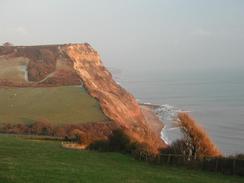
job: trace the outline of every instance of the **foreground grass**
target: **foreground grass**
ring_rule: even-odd
[[[28,140],[18,137],[4,135],[0,135],[0,182],[6,183],[11,182],[21,183],[36,182],[58,182],[56,183],[64,182],[103,183],[101,182],[111,183],[118,183],[123,182],[134,183],[155,183],[159,182],[172,183],[226,183],[238,183],[244,182],[244,179],[240,177],[225,176],[212,173],[188,170],[181,168],[176,168],[152,165],[142,162],[137,161],[128,156],[115,153],[102,153],[87,151],[66,150],[61,147],[59,142],[49,141],[42,141]]]
[[[101,110],[97,101],[93,98],[88,95],[85,90],[75,86],[63,86],[61,87],[35,88],[0,88],[0,123],[31,123],[35,121],[44,119],[50,121],[55,124],[62,124],[71,122],[73,123],[92,122],[103,121],[107,119]]]

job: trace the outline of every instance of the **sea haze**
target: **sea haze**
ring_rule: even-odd
[[[240,153],[244,153],[244,71],[215,71],[187,71],[173,72],[128,71],[124,71],[117,75],[116,79],[120,84],[133,93],[136,98],[141,102],[149,102],[155,104],[168,104],[187,111],[191,111],[191,113],[206,130],[217,145],[225,155]]]

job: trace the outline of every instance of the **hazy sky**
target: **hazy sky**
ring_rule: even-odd
[[[133,69],[141,67],[141,69],[174,70],[190,68],[197,69],[223,68],[240,69],[244,69],[244,0],[0,0],[0,42],[4,42],[8,41],[18,45],[47,44],[78,42],[87,42],[97,49],[102,57],[103,61],[106,65],[122,69]]]

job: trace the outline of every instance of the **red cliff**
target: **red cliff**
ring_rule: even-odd
[[[88,44],[69,44],[65,45],[33,46],[16,46],[0,47],[0,54],[1,62],[5,68],[11,65],[20,65],[26,67],[27,78],[18,81],[7,78],[5,72],[0,73],[0,86],[13,86],[24,87],[70,85],[77,85],[82,82],[84,86],[90,95],[98,100],[103,111],[108,118],[112,120],[115,124],[121,128],[134,140],[138,142],[147,144],[153,152],[158,152],[158,149],[166,146],[160,137],[160,131],[163,125],[155,119],[145,117],[144,114],[149,112],[140,108],[134,97],[114,81],[110,72],[102,64],[99,54]],[[156,125],[158,129],[154,129]]]

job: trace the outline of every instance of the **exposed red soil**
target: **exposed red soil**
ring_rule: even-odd
[[[88,45],[74,44],[76,45],[67,45],[62,48],[64,53],[66,53],[70,60],[74,62],[74,69],[76,70],[83,82],[85,87],[91,96],[95,97],[99,102],[104,113],[107,116],[118,124],[131,138],[140,143],[144,143],[150,146],[152,152],[158,153],[158,149],[165,147],[164,143],[159,136],[149,127],[145,117],[142,112],[140,107],[133,96],[124,89],[114,81],[111,74],[103,65],[97,52],[92,48]]]

